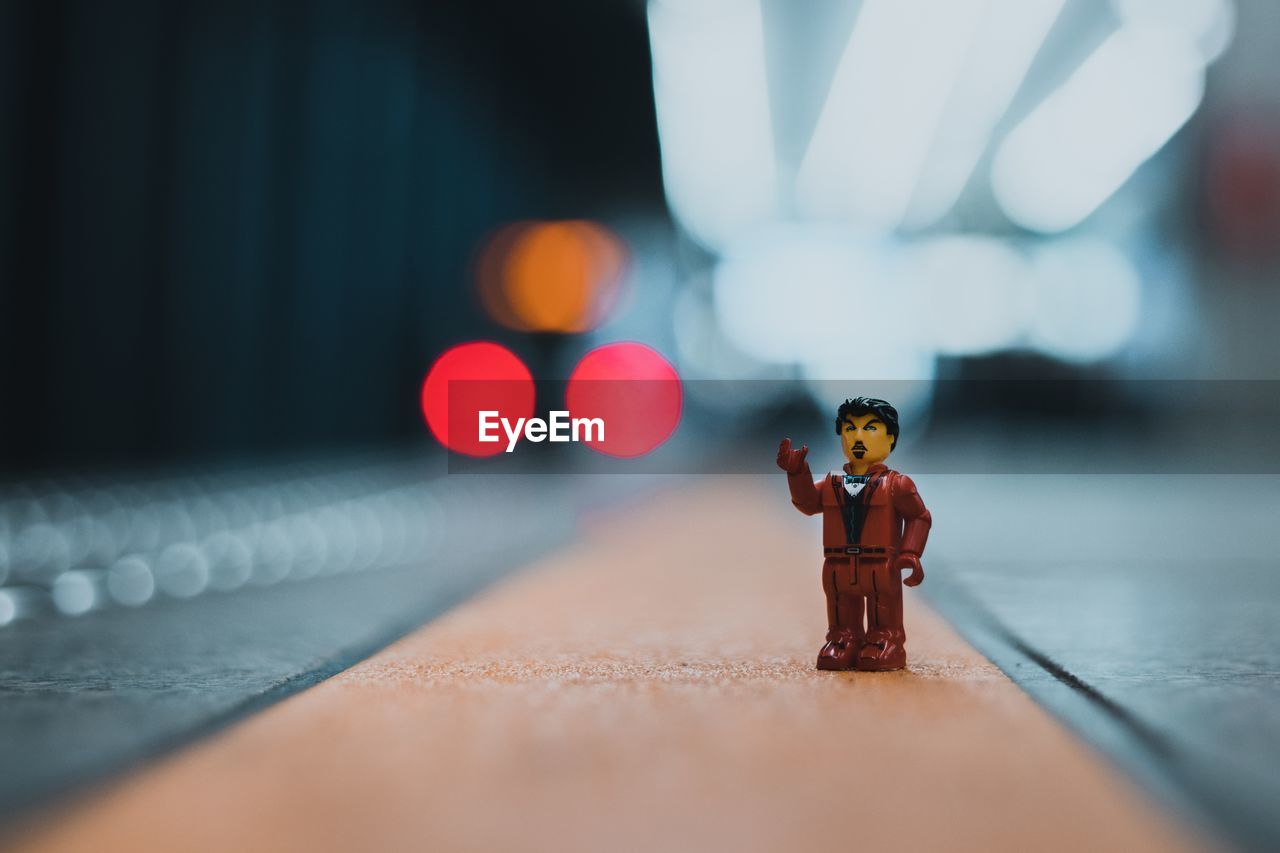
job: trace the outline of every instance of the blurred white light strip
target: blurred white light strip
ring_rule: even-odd
[[[747,227],[773,218],[777,208],[777,179],[765,71],[763,29],[759,0],[650,0],[648,11],[653,67],[655,101],[665,189],[671,211],[692,237],[711,250],[719,250],[732,236]]]
[[[1203,61],[1196,48],[1181,40],[1146,28],[1122,27],[1091,54],[1065,83],[1041,103],[1000,145],[993,164],[992,184],[997,202],[1013,222],[1044,234],[1066,230],[1081,222],[1110,196],[1189,119],[1202,99],[1204,86]]]
[[[1195,45],[1206,64],[1214,61],[1230,43],[1235,30],[1235,8],[1232,0],[1112,0],[1112,5],[1122,22],[1127,26],[1153,29]]]
[[[991,0],[939,121],[938,128],[902,224],[908,228],[919,229],[933,224],[952,208],[989,143],[996,124],[1005,113],[1066,0]]]
[[[796,180],[796,208],[803,216],[815,219],[840,219],[887,229],[898,226],[905,214],[954,83],[965,62],[978,27],[984,18],[985,0],[949,0],[945,3],[926,3],[919,0],[866,0],[837,68],[824,106]]]

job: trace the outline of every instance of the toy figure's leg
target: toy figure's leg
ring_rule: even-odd
[[[837,562],[829,559],[824,561],[822,569],[822,584],[826,601],[828,625],[830,631],[840,626],[840,619],[838,603],[839,594],[836,585],[835,571]]]
[[[857,669],[865,671],[883,671],[901,669],[906,665],[905,640],[902,605],[902,588],[900,579],[889,567],[889,563],[885,562],[876,565],[867,572],[873,588],[867,598],[867,620],[868,626],[865,639],[858,656]]]
[[[849,560],[827,559],[824,563],[822,573],[823,587],[827,602],[828,626],[827,641],[820,651],[817,660],[817,668],[824,670],[845,670],[853,668],[858,651],[862,644],[863,597],[852,593],[852,578]]]
[[[857,592],[856,586],[851,585],[842,590],[839,600],[839,604],[842,627],[848,630],[851,636],[849,642],[855,654],[865,642],[864,615],[866,609],[864,596]]]

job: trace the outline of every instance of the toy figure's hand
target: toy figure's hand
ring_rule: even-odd
[[[807,445],[803,445],[799,450],[793,450],[790,438],[785,438],[780,444],[777,457],[777,463],[780,468],[789,474],[798,474],[803,470],[807,453]]]
[[[898,571],[910,569],[912,574],[902,581],[906,586],[913,587],[917,586],[924,581],[924,572],[919,557],[913,554],[901,553],[894,562],[894,569]]]

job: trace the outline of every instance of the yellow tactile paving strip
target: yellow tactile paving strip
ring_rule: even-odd
[[[818,673],[811,666],[824,629],[815,526],[792,517],[782,483],[767,493],[756,479],[733,478],[651,500],[589,523],[578,543],[469,602],[346,672],[33,825],[11,844],[23,851],[332,850],[1179,850],[1202,845],[1069,735],[907,591],[910,671],[890,674]]]

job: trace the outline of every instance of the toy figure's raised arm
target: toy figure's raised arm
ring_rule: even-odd
[[[787,438],[780,443],[777,458],[777,465],[786,472],[793,504],[799,510],[807,515],[813,515],[821,512],[821,501],[818,484],[814,482],[805,458],[807,454],[807,445],[803,445],[799,450],[792,449],[791,439]]]

